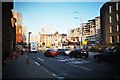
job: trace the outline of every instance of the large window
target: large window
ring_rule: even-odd
[[[118,10],[118,3],[116,3],[116,10]]]
[[[116,14],[116,19],[118,22],[119,19],[118,14]]]
[[[112,19],[111,21],[111,16],[109,16],[109,21],[111,24]]]
[[[110,25],[110,33],[112,33],[112,27]]]
[[[117,37],[117,43],[120,43],[120,35],[118,36]]]
[[[110,43],[113,43],[114,41],[114,36],[110,36]]]
[[[111,13],[112,7],[110,4],[109,9],[109,13]]]
[[[112,43],[112,36],[110,36],[110,43]]]
[[[114,26],[110,26],[110,33],[113,33],[114,31]]]

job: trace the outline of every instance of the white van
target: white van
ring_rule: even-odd
[[[30,45],[30,52],[37,52],[37,43],[35,42],[31,42]]]

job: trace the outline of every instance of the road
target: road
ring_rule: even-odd
[[[29,59],[33,61],[33,62],[47,73],[50,75],[51,75],[56,78],[60,79],[71,78],[116,78],[120,79],[120,71],[119,73],[120,69],[119,66],[107,63],[101,62],[100,63],[94,62],[94,61],[93,57],[94,53],[90,53],[90,55],[88,59],[82,58],[71,58],[68,56],[61,56],[63,55],[56,57],[45,57],[43,53],[42,52],[39,52],[35,53],[29,53]]]

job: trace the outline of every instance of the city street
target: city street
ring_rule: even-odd
[[[93,56],[93,55],[97,53],[90,52],[89,54],[89,58],[88,59],[82,58],[71,58],[68,56],[62,56],[62,55],[55,57],[45,57],[43,53],[39,52],[35,53],[32,53],[24,52],[24,55],[20,55],[18,59],[14,60],[8,60],[5,68],[3,72],[3,77],[6,78],[55,78],[59,79],[74,78],[114,78],[119,79],[120,77],[119,68],[120,70],[119,66],[107,63],[101,62],[99,63],[94,61]],[[25,55],[28,55],[29,59],[29,63],[26,63],[27,56]]]

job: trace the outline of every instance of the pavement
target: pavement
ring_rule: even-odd
[[[28,53],[26,52],[24,52],[24,54],[19,56],[17,59],[8,59],[5,66],[3,71],[2,74],[2,79],[5,80],[3,79],[14,78],[55,78],[53,76],[48,73],[43,69],[37,65],[35,63],[33,60],[29,59],[29,61],[30,62],[26,63],[27,58],[26,54]]]

